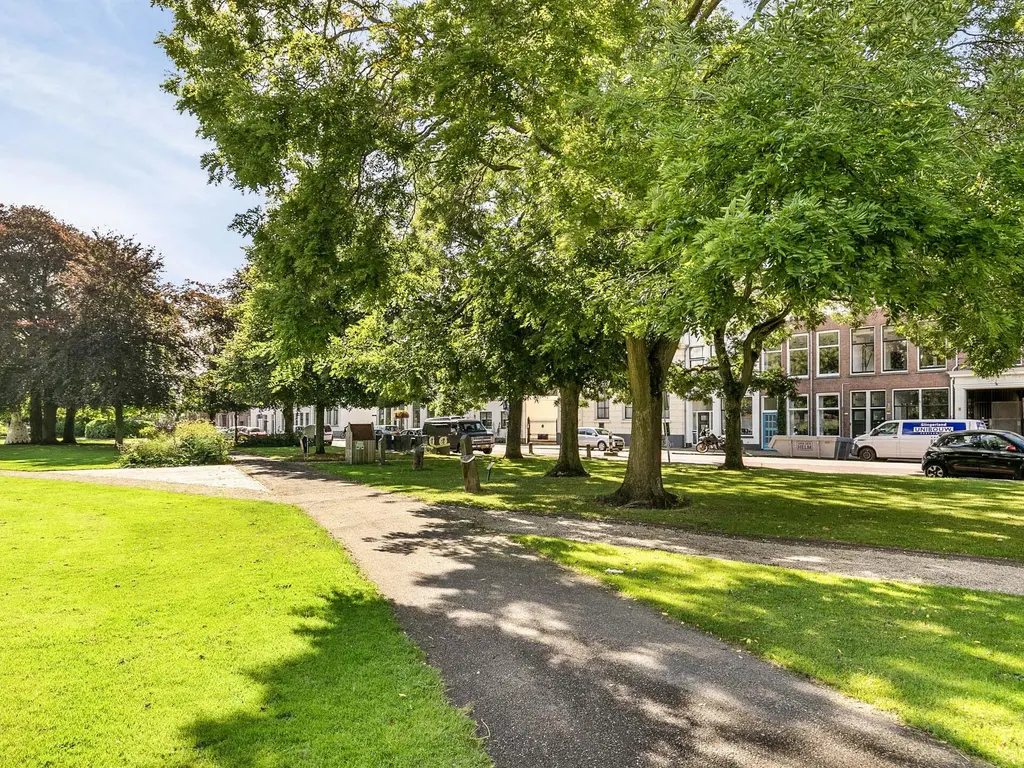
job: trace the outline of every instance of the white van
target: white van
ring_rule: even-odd
[[[862,460],[871,461],[878,459],[897,459],[920,460],[931,443],[939,436],[950,432],[979,429],[985,429],[985,422],[977,420],[902,420],[884,422],[869,433],[855,438],[853,445],[853,454]]]

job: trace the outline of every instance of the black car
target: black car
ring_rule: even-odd
[[[494,434],[484,426],[480,420],[470,417],[436,417],[425,420],[423,427],[423,432],[429,446],[449,446],[452,450],[459,451],[461,439],[466,436],[471,437],[474,450],[479,450],[486,454],[492,453],[495,443]]]
[[[1024,479],[1024,436],[1011,432],[992,430],[969,430],[949,433],[938,438],[927,450],[922,460],[922,469],[928,477],[975,476]]]

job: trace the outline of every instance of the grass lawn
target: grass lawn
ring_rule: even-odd
[[[292,461],[312,460],[316,462],[317,458],[312,449],[308,455],[304,457],[300,447],[247,447],[243,445],[238,447],[232,446],[232,451],[238,453],[264,457],[284,459]],[[340,459],[344,454],[344,446],[325,446],[326,456]]]
[[[644,601],[668,615],[740,645],[761,656],[822,681],[851,696],[899,715],[904,721],[1000,766],[1024,766],[1024,598],[946,588],[844,578],[757,565],[534,537],[520,537],[520,541],[563,564],[597,578],[626,595]],[[607,574],[606,569],[619,569],[623,574]]]
[[[27,445],[0,445],[0,470],[40,471],[55,470],[105,469],[118,467],[118,452],[112,441],[80,441],[80,445],[53,445],[49,446]]]
[[[281,505],[41,480],[0,479],[0,766],[188,766],[192,767],[319,766],[476,768],[490,765],[474,736],[472,720],[446,703],[440,678],[397,626],[389,606],[326,533],[296,509]]]
[[[515,462],[498,459],[490,482],[484,481],[480,495],[463,492],[458,458],[427,456],[425,471],[412,471],[410,458],[395,455],[389,466],[330,464],[321,469],[382,488],[404,492],[430,502],[476,505],[488,508],[525,510],[548,514],[568,514],[650,522],[723,533],[836,541],[954,553],[1024,559],[1024,484],[1001,481],[939,480],[926,478],[847,475],[757,469],[735,474],[710,467],[687,465],[665,466],[664,476],[667,487],[693,502],[688,507],[672,510],[615,509],[598,504],[594,499],[617,488],[625,470],[624,463],[599,460],[585,462],[591,478],[549,479],[543,476],[555,460],[536,458]],[[482,457],[485,467],[491,459]]]

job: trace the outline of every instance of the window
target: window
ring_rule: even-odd
[[[412,427],[416,428],[421,426],[421,408],[419,403],[412,403]],[[505,419],[505,415],[503,412],[503,423]],[[502,426],[504,429],[504,422]]]
[[[808,410],[808,396],[804,395],[800,395],[789,400],[788,418],[787,423],[788,423],[791,435],[809,435]]]
[[[856,391],[851,393],[851,418],[852,436],[856,437],[870,432],[886,420],[886,391]]]
[[[920,390],[893,390],[893,418],[897,420],[920,419]]]
[[[883,332],[883,371],[894,372],[907,371],[908,356],[906,339],[900,336],[889,327],[884,327]]]
[[[946,365],[946,358],[940,354],[923,348],[919,348],[918,353],[918,366],[919,370],[936,369],[945,369]]]
[[[766,371],[777,370],[782,370],[782,353],[781,346],[771,349],[767,349],[763,351],[763,355],[762,370]]]
[[[492,429],[493,425],[493,419],[492,412],[488,411],[480,411],[480,421],[488,430]]]
[[[753,437],[753,421],[752,416],[753,406],[752,408],[753,401],[751,397],[745,397],[741,402],[741,436],[745,438]]]
[[[822,436],[838,436],[840,432],[840,398],[838,394],[819,394],[817,398],[818,414],[817,422],[818,426],[818,434]]]
[[[893,436],[897,434],[898,422],[892,421],[879,426],[874,432],[876,435]]]
[[[797,334],[792,337],[789,343],[788,358],[789,376],[808,376],[808,354],[809,334]]]
[[[839,375],[840,362],[839,331],[822,331],[817,334],[817,372],[819,376]]]
[[[629,404],[624,404],[624,420],[631,420],[633,415],[633,407]]]
[[[874,327],[854,329],[851,333],[851,373],[855,374],[864,373],[875,373],[875,348]]]
[[[707,361],[710,355],[710,348],[706,345],[689,346],[687,353],[688,367],[696,367],[703,366]]]
[[[670,420],[670,401],[668,392],[663,392],[663,420]]]
[[[937,388],[935,389],[925,389],[921,390],[921,418],[926,419],[945,419],[949,418],[949,390],[944,388]]]
[[[596,418],[599,420],[606,420],[610,418],[610,401],[607,399],[601,399],[597,401],[596,412]]]
[[[777,412],[779,405],[778,398],[772,397],[766,397],[763,399],[762,408],[762,412]]]
[[[979,449],[989,451],[998,451],[1011,450],[1011,443],[1007,440],[999,435],[984,434],[975,436],[976,445]],[[1016,450],[1015,445],[1012,450]]]

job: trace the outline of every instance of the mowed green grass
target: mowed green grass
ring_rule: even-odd
[[[0,470],[36,471],[100,469],[117,468],[119,454],[112,441],[90,441],[75,445],[54,445],[48,446],[26,445],[0,445]]]
[[[317,457],[312,447],[308,454],[304,455],[299,447],[248,447],[243,445],[231,448],[238,453],[269,458],[276,458],[294,461],[311,460],[316,461]],[[337,459],[344,455],[344,446],[325,446],[326,456]]]
[[[946,588],[846,578],[744,563],[524,536],[518,540],[542,554],[601,581],[630,597],[647,603],[667,615],[707,631],[792,670],[807,674],[867,703],[897,714],[903,721],[1001,766],[1024,766],[1024,598]]]
[[[1024,559],[1024,484],[1001,481],[939,480],[921,477],[888,477],[758,469],[735,473],[708,466],[670,465],[664,468],[665,486],[690,502],[689,506],[671,510],[612,508],[598,503],[596,498],[617,488],[625,472],[625,463],[599,460],[584,462],[591,478],[545,478],[554,459],[497,460],[490,481],[484,480],[481,494],[464,493],[458,458],[427,456],[425,471],[413,471],[409,457],[394,455],[388,466],[332,464],[321,467],[324,471],[433,502],[557,514],[647,522],[729,534],[821,540],[974,555]],[[483,456],[481,478],[491,459]]]
[[[475,767],[489,764],[474,735],[472,721],[446,703],[440,678],[397,626],[387,602],[360,575],[339,546],[297,509],[281,505],[41,480],[0,478],[0,766],[299,766]]]

